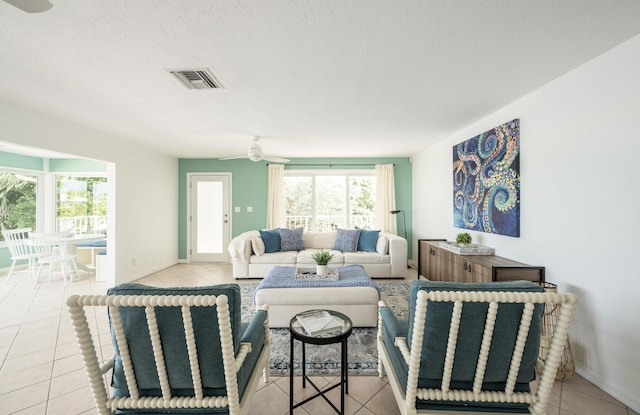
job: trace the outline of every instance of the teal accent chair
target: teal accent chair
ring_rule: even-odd
[[[387,374],[401,414],[502,413],[521,413],[544,414],[573,316],[577,299],[573,294],[545,293],[543,287],[528,281],[517,281],[482,283],[455,283],[416,280],[410,286],[408,319],[399,319],[382,301],[379,308],[378,347],[380,376]],[[551,334],[542,324],[543,311],[551,305],[560,307],[558,326]],[[538,356],[541,340],[551,345],[544,362]],[[540,374],[536,388],[530,385],[536,378],[536,371]]]
[[[237,283],[193,288],[161,288],[135,284],[122,284],[108,290],[107,295],[73,295],[67,299],[67,303],[99,414],[218,414],[241,415],[247,413],[261,374],[268,382],[269,333],[267,309],[258,310],[249,323],[241,322],[241,291]],[[114,356],[104,364],[99,362],[94,342],[98,336],[91,333],[86,309],[92,307],[107,307]],[[108,372],[111,379],[111,389],[104,382]]]

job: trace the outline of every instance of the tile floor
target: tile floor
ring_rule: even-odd
[[[58,274],[52,282],[44,282],[34,291],[24,274],[15,276],[5,285],[6,273],[0,276],[0,414],[57,415],[94,414],[93,403],[82,364],[64,305],[65,299],[72,293],[105,293],[106,285],[83,273],[80,279],[64,287]],[[639,415],[578,375],[569,380],[555,383],[548,415]],[[369,415],[391,415],[399,413],[386,378],[352,376],[345,410],[348,414]],[[232,281],[230,266],[226,264],[179,264],[140,279],[144,283],[157,286],[200,285]],[[267,384],[260,383],[250,414],[288,414],[288,377],[274,378]],[[323,400],[316,399],[295,410],[294,414],[329,414],[333,411]],[[306,396],[310,389],[302,390],[299,386],[294,394],[297,399]],[[319,377],[316,383],[320,385],[334,380]],[[334,394],[335,402],[339,402],[337,389],[329,393]],[[407,279],[414,279],[416,274],[413,269]]]

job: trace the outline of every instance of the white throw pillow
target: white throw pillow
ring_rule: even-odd
[[[385,236],[379,236],[377,241],[376,248],[376,252],[380,254],[381,255],[386,255],[388,252],[388,245],[389,241],[387,237]]]
[[[252,249],[254,253],[258,256],[264,255],[265,251],[265,246],[262,237],[258,236],[253,236],[251,240]]]

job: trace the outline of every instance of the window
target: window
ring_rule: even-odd
[[[4,230],[22,228],[27,227],[36,230],[38,176],[33,174],[14,172],[3,169],[0,173],[0,229]],[[0,241],[5,240],[0,233]]]
[[[106,233],[107,215],[107,177],[75,177],[58,175],[56,181],[57,193],[56,227],[57,231],[69,231],[77,234]]]
[[[287,227],[292,228],[303,226],[305,230],[320,231],[334,230],[340,228],[352,228],[357,227],[371,229],[375,226],[375,173],[371,171],[364,171],[360,170],[352,172],[316,172],[286,171],[284,181],[285,207]]]

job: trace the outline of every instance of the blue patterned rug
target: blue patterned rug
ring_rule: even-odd
[[[362,376],[378,376],[378,370],[376,339],[376,328],[354,328],[352,333],[348,340],[348,349],[349,375]],[[340,348],[338,344],[320,346],[314,345],[307,345],[306,349],[307,365],[307,375],[339,375],[340,365]],[[289,374],[289,360],[290,340],[288,328],[271,328],[270,372],[274,376],[285,376]],[[406,313],[408,306],[408,282],[390,282],[388,283],[377,283],[381,291],[381,297],[397,316],[403,317]],[[244,321],[249,321],[255,310],[253,302],[253,295],[258,283],[240,283],[242,298],[242,315]],[[294,370],[296,374],[301,374],[301,343],[295,342]]]

